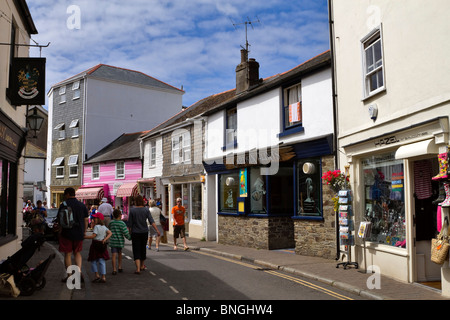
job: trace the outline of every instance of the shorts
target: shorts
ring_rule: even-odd
[[[122,250],[122,248],[116,247],[111,247],[111,253],[116,253],[121,254]]]
[[[60,235],[59,240],[59,251],[64,253],[81,252],[82,248],[83,240],[71,240],[66,238]]]
[[[174,238],[178,238],[180,235],[182,239],[183,238],[185,237],[185,225],[174,225]]]
[[[155,237],[159,236],[158,235],[154,227],[152,226],[150,226],[149,236],[150,238]],[[157,228],[160,233],[160,236],[163,236],[164,232],[164,231],[161,225],[157,225]]]

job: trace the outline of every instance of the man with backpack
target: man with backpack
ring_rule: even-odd
[[[65,201],[60,205],[58,215],[58,221],[60,226],[59,247],[59,251],[64,254],[64,260],[66,269],[72,265],[72,253],[74,254],[75,263],[81,272],[82,260],[81,252],[84,238],[87,228],[89,220],[89,214],[86,206],[75,198],[75,189],[70,187],[69,187],[64,190],[64,197]],[[63,283],[67,281],[67,278],[71,276],[69,273],[66,278],[62,279]]]

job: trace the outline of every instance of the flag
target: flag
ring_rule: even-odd
[[[290,123],[303,121],[302,120],[301,109],[301,104],[302,103],[299,102],[289,105],[289,121]]]

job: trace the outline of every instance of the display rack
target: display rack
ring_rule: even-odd
[[[358,262],[351,262],[351,247],[355,245],[354,235],[352,233],[354,229],[352,205],[352,197],[351,190],[342,190],[338,192],[339,202],[339,233],[340,245],[344,246],[346,255],[346,262],[341,262],[336,265],[336,269],[337,268],[342,265],[345,270],[349,266],[354,266],[357,270],[358,266]]]

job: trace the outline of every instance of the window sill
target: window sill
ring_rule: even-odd
[[[365,102],[370,99],[377,95],[386,91],[386,87],[384,86],[372,92],[366,96],[362,98],[362,102]]]
[[[292,219],[295,220],[299,220],[316,221],[324,221],[324,220],[323,216],[293,216]]]
[[[278,138],[280,138],[294,134],[302,132],[304,132],[304,128],[303,126],[299,126],[297,127],[286,129],[282,132],[277,135]]]

